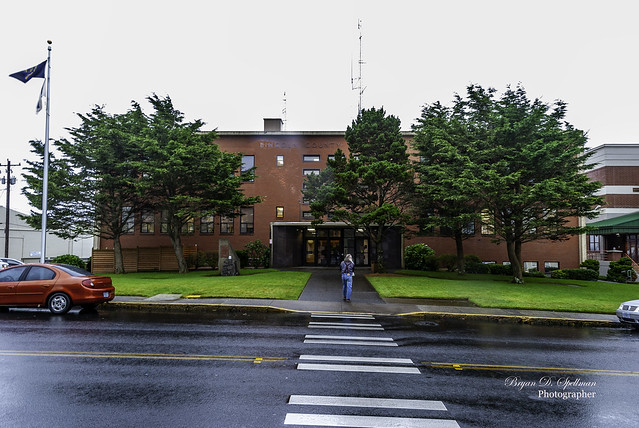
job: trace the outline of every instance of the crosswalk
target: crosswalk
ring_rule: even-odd
[[[312,409],[332,410],[329,412],[315,411],[307,413],[293,411],[286,414],[284,425],[376,428],[381,427],[460,428],[455,420],[445,418],[447,409],[443,402],[432,400],[410,399],[399,399],[388,397],[354,397],[344,396],[290,395],[288,404],[297,410]],[[295,368],[304,371],[318,371],[351,372],[356,376],[376,373],[401,376],[422,374],[412,359],[404,358],[334,355],[302,354]],[[371,315],[318,314],[312,314],[307,328],[313,329],[385,332],[384,327]],[[397,347],[398,343],[393,338],[377,333],[361,333],[356,335],[308,334],[304,336],[303,344],[323,345],[347,346],[351,349],[370,349],[364,347]],[[441,418],[392,416],[399,409],[410,410],[417,413],[422,412],[441,412]],[[339,412],[343,408],[354,408],[358,414]],[[366,409],[376,409],[374,414],[367,414]],[[384,409],[383,413],[389,415],[380,416],[379,409]]]

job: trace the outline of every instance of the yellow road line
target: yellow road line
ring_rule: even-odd
[[[49,351],[10,350],[0,350],[0,356],[35,356],[40,357],[44,356],[53,357],[99,358],[128,359],[153,359],[176,360],[224,361],[244,361],[256,363],[281,361],[289,359],[286,357],[269,357],[247,356],[206,355],[190,354],[163,354],[141,353],[121,353],[99,352]]]
[[[447,363],[441,362],[422,362],[422,364],[428,367],[434,368],[453,369],[457,371],[470,370],[506,371],[516,371],[562,373],[575,373],[619,376],[639,376],[639,372],[635,371],[609,370],[577,368],[549,367],[519,366],[480,364]]]

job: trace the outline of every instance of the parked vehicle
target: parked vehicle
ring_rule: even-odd
[[[21,261],[16,259],[10,258],[6,258],[2,257],[4,258],[0,258],[0,261],[5,263],[9,266],[19,265],[20,264],[25,264]]]
[[[116,294],[110,277],[97,276],[87,271],[74,266],[61,264],[21,264],[6,268],[0,271],[0,307],[47,307],[53,314],[63,314],[69,311],[74,305],[79,305],[85,308],[95,308],[98,304],[112,300]]]
[[[621,323],[634,325],[635,327],[639,328],[639,300],[633,300],[631,301],[623,302],[619,307],[616,312],[617,317]]]

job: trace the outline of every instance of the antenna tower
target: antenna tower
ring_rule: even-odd
[[[362,66],[364,62],[362,58],[362,21],[358,19],[359,41],[359,58],[358,62],[359,74],[357,78],[353,77],[352,63],[351,66],[351,80],[352,90],[357,90],[359,98],[358,105],[358,116],[361,115],[362,109],[362,98],[363,92],[367,88],[363,86],[362,73]]]
[[[284,91],[283,96],[283,107],[282,112],[283,118],[284,130],[286,130],[287,120],[287,106],[286,91]]]

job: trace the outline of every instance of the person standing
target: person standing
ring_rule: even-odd
[[[354,265],[351,254],[347,254],[342,262],[341,261],[340,268],[342,280],[343,298],[345,301],[350,302],[352,290],[352,284],[354,273]]]

